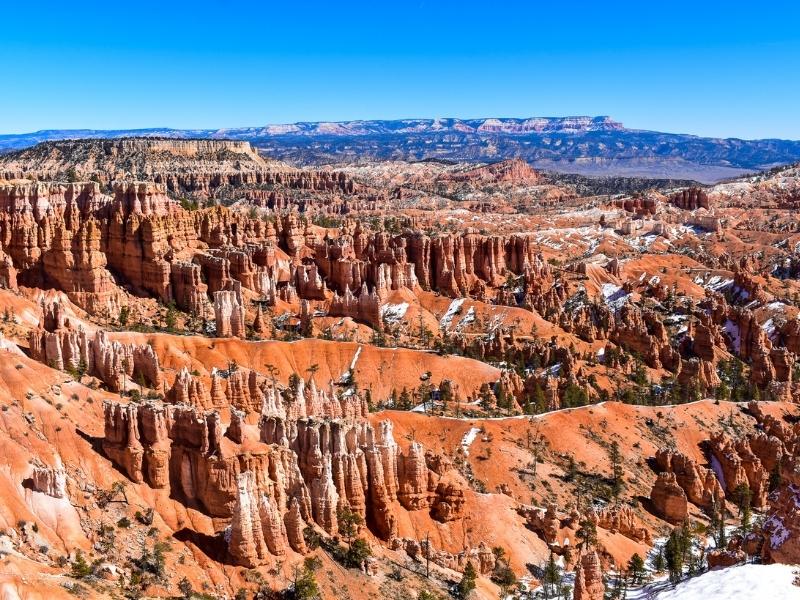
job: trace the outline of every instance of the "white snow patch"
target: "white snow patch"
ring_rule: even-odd
[[[398,304],[386,304],[380,307],[380,315],[382,320],[392,324],[396,323],[402,320],[410,306],[406,301]]]
[[[702,284],[704,288],[710,289],[714,291],[721,291],[733,285],[733,279],[724,279],[721,277],[715,275]]]
[[[737,324],[727,319],[723,326],[725,331],[731,339],[733,344],[734,348],[738,354],[740,350],[740,346],[741,342],[739,329]]]
[[[616,309],[619,309],[626,301],[628,295],[621,287],[611,283],[603,283],[601,291],[606,303]]]
[[[669,314],[664,320],[664,324],[675,324],[686,321],[688,318],[688,316],[683,314]]]
[[[339,379],[339,384],[344,385],[350,385],[353,380],[353,376],[360,354],[362,350],[362,346],[358,346],[355,352],[350,365],[349,369],[342,374]]]
[[[786,528],[781,518],[776,515],[773,515],[765,522],[764,527],[765,531],[770,531],[770,547],[773,549],[778,549],[789,539],[790,533]]]
[[[542,371],[543,374],[552,377],[557,377],[561,369],[562,363],[557,363],[546,368]]]
[[[362,350],[362,346],[359,346],[357,349],[351,362],[350,368],[350,372],[354,371],[361,352]]]
[[[793,585],[795,566],[779,564],[764,565],[756,564],[747,564],[718,570],[713,570],[678,584],[674,589],[663,591],[654,596],[656,600],[729,600],[735,598],[754,600],[796,600],[800,595],[800,588]]]
[[[776,331],[776,327],[774,323],[773,319],[770,318],[765,322],[761,325],[762,330],[766,333],[768,337],[773,338]]]
[[[475,322],[476,318],[475,306],[468,308],[467,314],[457,323],[456,329],[460,329],[470,324]]]
[[[473,427],[467,431],[462,439],[461,444],[462,449],[465,456],[469,456],[469,448],[476,438],[481,429]]]
[[[440,326],[444,328],[449,327],[452,320],[459,312],[464,302],[463,297],[458,299],[454,299],[450,304],[447,311],[440,321]]]

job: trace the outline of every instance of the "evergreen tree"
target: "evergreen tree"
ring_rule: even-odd
[[[506,555],[505,550],[501,547],[492,548],[495,556],[495,566],[490,577],[493,582],[500,586],[502,590],[506,591],[516,584],[517,580],[513,571],[510,567],[509,561]]]
[[[569,454],[567,457],[567,463],[565,475],[565,481],[570,482],[574,481],[578,475],[577,465],[573,455]]]
[[[663,572],[666,568],[666,563],[665,550],[664,546],[660,545],[654,550],[653,559],[653,568],[655,572],[659,573]]]
[[[769,478],[769,491],[771,492],[775,490],[780,486],[782,481],[780,460],[775,466],[771,472]]]
[[[612,468],[612,493],[615,498],[619,496],[623,488],[624,482],[624,473],[622,465],[622,456],[617,441],[613,441],[609,449],[609,458]]]
[[[735,494],[739,511],[740,527],[743,533],[748,533],[750,529],[752,513],[751,512],[751,492],[748,483],[742,483],[735,489]]]
[[[713,539],[717,548],[724,548],[727,543],[727,539],[725,529],[725,509],[724,500],[720,506],[717,505],[716,501],[713,501],[710,510],[710,528]]]
[[[629,561],[627,567],[628,573],[632,584],[636,585],[642,582],[645,572],[645,563],[641,556],[637,553],[634,554]]]
[[[543,571],[542,582],[545,598],[550,598],[559,594],[560,592],[562,577],[561,569],[555,559],[553,552],[551,550],[549,559]]]
[[[666,566],[669,573],[669,578],[672,583],[677,583],[682,578],[684,567],[684,558],[683,545],[679,529],[674,529],[666,543],[664,549],[664,553],[666,561]]]
[[[476,583],[477,573],[471,561],[467,561],[462,577],[456,588],[457,595],[461,600],[468,598],[472,592],[476,587]]]
[[[546,397],[544,391],[538,381],[534,380],[534,385],[531,397],[530,404],[531,408],[530,409],[532,414],[537,414],[546,412],[548,408]]]
[[[562,403],[564,408],[572,408],[584,406],[588,405],[588,396],[586,391],[580,386],[574,383],[570,382],[565,389]]]
[[[597,540],[597,531],[595,522],[587,518],[581,521],[578,531],[576,532],[576,536],[580,539],[579,548],[588,548],[596,544]]]
[[[404,387],[400,395],[399,400],[397,407],[400,410],[410,410],[412,407],[412,403],[411,396],[406,387]]]
[[[289,596],[295,600],[315,600],[321,597],[320,590],[314,572],[308,564],[304,564],[303,569],[295,568],[295,579]]]
[[[337,517],[339,533],[345,538],[348,544],[348,548],[352,547],[354,539],[358,532],[360,527],[363,523],[363,518],[357,513],[351,510],[349,506],[343,505],[337,512]]]

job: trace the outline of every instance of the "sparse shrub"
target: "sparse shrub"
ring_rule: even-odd
[[[75,560],[71,562],[71,577],[78,579],[84,579],[88,577],[92,574],[91,566],[85,558],[82,552],[78,551],[76,554]]]

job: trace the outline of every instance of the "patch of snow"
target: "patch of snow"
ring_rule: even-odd
[[[459,312],[464,302],[463,297],[458,299],[454,299],[450,304],[445,314],[440,321],[440,326],[444,328],[448,328],[451,324],[452,320]]]
[[[0,336],[0,349],[8,351],[18,355],[25,356],[24,352],[13,342],[7,339]]]
[[[776,329],[773,319],[770,318],[765,322],[761,326],[762,330],[764,330],[767,335],[771,338],[774,336]]]
[[[775,549],[780,548],[788,539],[790,537],[790,533],[786,528],[781,518],[776,515],[773,515],[765,522],[764,527],[765,531],[770,531],[770,548]]]
[[[353,380],[353,375],[355,371],[356,366],[362,350],[362,346],[358,346],[355,352],[350,365],[349,369],[342,374],[339,379],[339,384],[344,385],[350,385]]]
[[[689,317],[687,315],[679,314],[671,314],[665,318],[663,322],[666,324],[675,324],[686,321]]]
[[[362,350],[362,346],[359,346],[357,349],[351,362],[350,369],[351,372],[354,371],[361,352]]]
[[[544,370],[544,373],[548,375],[549,376],[554,377],[558,375],[562,366],[561,363],[557,363],[549,367]]]
[[[473,427],[467,431],[462,439],[461,444],[462,449],[465,456],[469,456],[469,448],[476,438],[481,429]]]
[[[747,564],[717,570],[713,570],[678,584],[674,589],[662,591],[653,597],[657,600],[729,600],[735,598],[754,600],[787,600],[800,598],[800,589],[793,585],[797,566],[778,564],[765,565],[757,564]]]
[[[740,350],[740,346],[741,342],[739,329],[737,324],[728,319],[724,324],[723,328],[726,333],[732,341],[734,348],[738,354]]]
[[[613,308],[618,309],[626,302],[628,295],[621,287],[611,283],[603,283],[601,291],[606,303]]]
[[[456,329],[460,329],[476,321],[476,317],[475,306],[468,308],[467,314],[457,323]]]
[[[733,285],[733,279],[724,279],[721,277],[715,275],[703,283],[699,282],[704,287],[711,290],[716,291],[722,291]]]
[[[409,307],[408,302],[404,302],[397,304],[386,304],[380,307],[380,315],[382,320],[392,324],[397,323],[403,319]]]

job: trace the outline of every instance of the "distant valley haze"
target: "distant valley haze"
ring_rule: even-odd
[[[368,162],[381,160],[494,162],[510,158],[520,158],[542,170],[591,176],[614,176],[661,179],[679,179],[710,183],[800,160],[800,142],[788,140],[743,140],[735,138],[710,138],[629,128],[608,116],[457,119],[453,118],[303,122],[242,128],[196,129],[47,130],[15,135],[0,135],[0,153],[20,150],[39,143],[66,139],[144,137],[231,139],[248,141],[266,156],[301,166]]]

